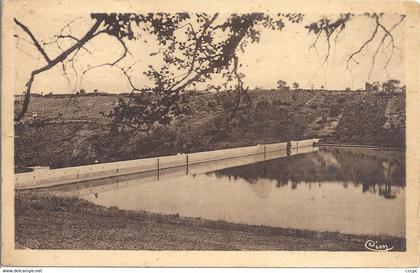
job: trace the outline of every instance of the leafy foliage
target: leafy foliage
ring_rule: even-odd
[[[124,28],[118,30],[130,37],[134,37],[130,31],[130,20],[147,23],[143,30],[155,35],[161,46],[160,50],[150,55],[163,57],[164,65],[159,67],[151,65],[144,74],[155,84],[152,88],[145,90],[136,89],[133,85],[133,91],[128,101],[121,101],[110,115],[113,119],[114,127],[123,131],[127,129],[143,127],[147,130],[155,124],[166,124],[176,116],[183,113],[186,108],[185,101],[180,99],[187,90],[195,88],[198,83],[211,82],[212,78],[215,74],[221,75],[224,82],[217,86],[213,86],[209,83],[209,88],[231,90],[232,95],[228,107],[224,108],[229,112],[228,123],[237,113],[242,96],[246,96],[247,90],[243,82],[244,75],[239,71],[240,65],[238,55],[239,50],[244,51],[248,43],[259,43],[262,28],[268,28],[274,30],[282,30],[285,25],[284,20],[294,23],[300,23],[304,14],[279,14],[273,17],[263,13],[233,14],[223,18],[217,13],[213,14],[202,13],[192,14],[172,14],[124,15]]]
[[[289,88],[286,81],[282,80],[278,80],[277,83],[277,88],[280,90],[288,90]]]

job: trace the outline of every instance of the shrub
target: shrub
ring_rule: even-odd
[[[329,113],[329,117],[337,117],[339,114],[339,107],[336,105],[334,105],[330,108]]]
[[[341,97],[337,99],[337,103],[341,104],[345,102],[346,100],[346,98]]]

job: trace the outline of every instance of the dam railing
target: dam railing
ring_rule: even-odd
[[[287,142],[282,143],[266,144],[244,147],[185,154],[181,154],[159,157],[97,164],[72,167],[55,169],[43,169],[38,171],[15,174],[15,189],[26,189],[52,186],[56,185],[76,183],[103,178],[107,178],[130,174],[154,171],[158,171],[171,168],[186,166],[188,171],[188,166],[202,163],[220,160],[257,154],[265,154],[276,151],[287,150]],[[320,139],[306,139],[308,140],[291,141],[291,149],[297,149],[300,147],[314,146]]]

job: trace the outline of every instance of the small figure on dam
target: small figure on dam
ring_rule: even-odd
[[[289,158],[292,152],[291,149],[292,144],[291,146],[291,142],[289,139],[287,142],[287,147],[286,145],[287,151],[287,155]]]

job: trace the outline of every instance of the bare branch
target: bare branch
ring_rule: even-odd
[[[71,26],[76,20],[83,19],[82,17],[77,17],[73,19],[63,26],[60,30],[60,34],[61,36],[67,27],[70,31],[71,33]]]
[[[61,39],[59,38],[63,39],[68,38],[73,40],[77,42],[80,42],[78,41],[80,40],[75,37],[71,35],[61,35],[57,36],[57,39]],[[83,49],[91,55],[92,55],[92,52],[89,50],[84,46],[80,47]]]
[[[349,61],[352,60],[358,64],[358,62],[354,60],[354,57],[362,52],[367,46],[369,44],[379,35],[378,32],[380,28],[384,33],[374,52],[372,56],[370,69],[368,74],[368,78],[370,78],[372,74],[376,61],[377,56],[381,47],[383,48],[386,39],[389,38],[390,42],[389,42],[388,46],[391,45],[391,52],[383,68],[386,69],[390,62],[393,56],[394,50],[396,47],[394,42],[394,38],[391,32],[399,25],[402,23],[406,16],[405,15],[401,15],[399,20],[390,28],[388,29],[381,23],[378,15],[374,13],[373,17],[375,20],[375,28],[370,38],[363,43],[359,48],[359,49],[354,52],[348,57],[347,62],[347,69],[349,69]]]
[[[63,52],[55,58],[51,60],[46,54],[44,50],[40,46],[37,40],[25,25],[24,25],[15,18],[15,23],[21,27],[30,36],[34,43],[37,48],[47,61],[47,65],[32,71],[30,78],[26,85],[27,87],[23,104],[22,110],[15,119],[16,122],[20,121],[24,116],[27,111],[30,99],[31,86],[36,76],[37,75],[52,68],[59,63],[64,61],[70,54],[76,50],[80,50],[80,48],[92,38],[102,22],[101,20],[96,20],[94,24],[84,36],[76,43]]]
[[[350,13],[340,14],[340,16],[337,20],[333,21],[327,18],[323,18],[319,21],[306,26],[309,30],[309,32],[313,32],[317,35],[315,41],[310,45],[309,49],[314,48],[317,52],[316,46],[322,33],[324,33],[326,37],[327,47],[326,53],[323,59],[321,66],[327,62],[330,56],[331,48],[331,37],[336,33],[334,40],[335,46],[337,38],[344,28],[347,22],[354,18],[354,15]]]
[[[378,31],[380,25],[376,24],[375,28],[372,34],[371,33],[371,37],[362,44],[359,49],[354,52],[348,57],[346,61],[347,63],[346,67],[349,68],[349,63],[352,59],[355,63],[360,64],[353,58],[357,55],[371,42],[372,42],[376,35]]]
[[[16,19],[17,18],[14,18],[14,22],[25,32],[26,32],[33,42],[35,46],[42,55],[47,62],[47,63],[51,63],[51,61],[50,59],[43,48],[41,46],[38,41],[28,27],[27,27]]]
[[[113,62],[112,65],[114,65],[121,61],[123,59],[127,56],[127,53],[131,55],[132,55],[128,49],[125,43],[122,39],[116,37],[117,39],[123,47],[124,50],[122,56]]]

